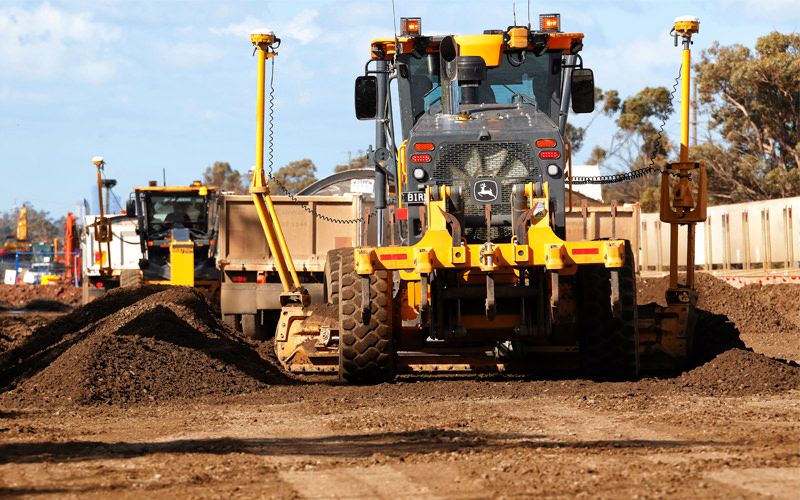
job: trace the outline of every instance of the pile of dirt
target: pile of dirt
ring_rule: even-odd
[[[274,384],[285,383],[289,380],[276,368],[260,356],[248,342],[227,330],[216,318],[202,294],[193,289],[172,287],[150,287],[114,290],[105,296],[58,319],[34,332],[26,342],[0,356],[0,387],[7,391],[2,397],[27,406],[47,404],[128,403],[229,395],[253,391]]]
[[[49,322],[55,317],[51,314],[0,314],[0,353],[5,352],[19,345],[32,334],[34,330],[43,326]]]
[[[796,307],[797,299],[800,294],[800,285],[783,284],[779,285],[756,286],[750,285],[737,289],[706,273],[697,273],[696,278],[696,287],[699,293],[698,308],[711,313],[725,316],[738,328],[742,339],[748,347],[772,357],[800,361],[800,310]],[[668,277],[640,279],[637,284],[638,300],[640,304],[655,302],[665,305],[664,293],[668,287]],[[703,332],[698,329],[698,336]]]
[[[757,394],[778,393],[800,388],[800,368],[796,363],[780,361],[748,350],[732,349],[721,354],[712,360],[672,380],[676,386],[696,394],[711,396],[739,396]]]
[[[76,307],[80,305],[81,301],[81,290],[79,287],[64,285],[0,285],[0,308],[13,309],[31,308],[30,304],[33,302],[33,308],[38,303],[32,301],[40,300],[39,304],[49,304],[55,302],[71,307]]]

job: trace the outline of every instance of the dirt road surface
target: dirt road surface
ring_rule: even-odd
[[[0,356],[0,497],[106,497],[437,498],[515,498],[539,496],[558,498],[796,498],[800,487],[800,367],[752,351],[733,349],[680,376],[629,383],[597,383],[578,379],[544,380],[510,376],[403,378],[398,383],[367,387],[344,387],[325,380],[313,382],[283,376],[273,369],[255,372],[255,362],[269,364],[266,347],[238,338],[215,321],[193,291],[152,289],[110,295],[39,328]],[[784,323],[770,330],[767,346],[772,352],[797,352],[796,338]],[[753,332],[743,337],[750,348],[762,338]]]

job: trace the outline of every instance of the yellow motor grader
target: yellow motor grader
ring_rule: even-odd
[[[327,304],[313,304],[300,286],[271,203],[263,167],[264,67],[274,53],[276,38],[270,33],[252,35],[259,61],[257,163],[251,189],[272,254],[281,256],[277,263],[284,287],[281,315],[275,338],[276,357],[291,372],[333,372],[350,384],[392,381],[398,373],[495,371],[580,368],[587,377],[598,379],[634,379],[644,367],[675,367],[686,363],[691,353],[696,292],[693,287],[693,225],[705,217],[705,170],[687,159],[689,43],[700,24],[696,18],[679,18],[675,25],[676,40],[684,40],[681,161],[662,168],[662,219],[672,225],[671,280],[667,307],[636,305],[636,250],[625,240],[567,241],[565,217],[571,185],[571,150],[565,134],[568,112],[594,111],[594,75],[582,63],[583,34],[561,32],[559,14],[541,15],[539,29],[512,26],[475,35],[425,36],[419,18],[403,18],[401,36],[372,41],[364,75],[355,80],[356,118],[376,120],[376,141],[369,158],[375,169],[375,206],[378,231],[377,246],[335,249],[328,253]],[[688,225],[687,280],[678,285],[678,225]]]

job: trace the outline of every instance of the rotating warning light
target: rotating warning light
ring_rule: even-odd
[[[401,17],[401,36],[421,36],[421,17]]]
[[[558,32],[560,29],[560,14],[554,13],[556,14],[540,14],[539,18],[540,22],[540,31],[545,32]]]

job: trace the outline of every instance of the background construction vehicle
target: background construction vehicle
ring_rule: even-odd
[[[136,217],[142,257],[139,263],[139,271],[125,270],[120,274],[120,285],[124,287],[142,284],[162,284],[200,287],[209,290],[213,295],[218,289],[219,280],[212,248],[216,237],[216,187],[203,185],[199,180],[188,186],[159,186],[152,180],[149,186],[134,188],[132,197],[127,204],[127,215]]]
[[[325,277],[326,257],[329,250],[375,242],[375,223],[371,224],[362,216],[372,210],[371,188],[369,194],[358,191],[372,186],[374,170],[358,169],[334,174],[316,182],[300,192],[297,197],[281,196],[272,197],[278,216],[288,231],[287,244],[297,268],[298,277],[315,302],[326,301]],[[253,338],[267,338],[274,334],[281,307],[279,299],[282,287],[253,203],[252,196],[223,193],[218,198],[219,222],[216,260],[221,279],[220,307],[223,320],[235,329]],[[336,223],[337,218],[358,221],[344,226]],[[327,219],[319,220],[317,214],[324,214]]]
[[[330,251],[328,285],[337,287],[328,308],[308,307],[310,300],[294,276],[290,254],[283,252],[284,306],[275,339],[276,356],[288,370],[300,372],[336,372],[346,382],[371,383],[392,380],[398,372],[500,370],[580,367],[587,376],[602,379],[630,379],[639,376],[641,355],[668,360],[672,365],[685,363],[690,353],[694,294],[691,272],[685,286],[677,285],[677,261],[672,267],[675,278],[666,308],[651,307],[642,329],[649,336],[642,342],[636,296],[634,250],[626,239],[566,240],[566,218],[571,150],[564,135],[570,102],[575,113],[594,109],[594,80],[578,55],[583,46],[583,34],[560,32],[560,15],[541,15],[538,31],[520,25],[467,36],[422,36],[420,18],[404,18],[402,36],[373,41],[366,75],[356,79],[356,117],[376,120],[376,142],[370,158],[376,170],[375,203],[379,228],[376,245]],[[677,224],[694,224],[704,209],[703,167],[685,162],[685,150],[680,163],[664,168],[663,221],[675,224],[673,250],[677,256]],[[396,193],[397,234],[384,234],[382,221],[388,201],[387,191]],[[395,134],[389,80],[396,79],[401,134]],[[686,41],[684,83],[688,85],[688,41],[699,23],[693,20],[680,34]],[[699,198],[693,199],[690,172],[699,169]],[[265,50],[254,40],[260,50],[259,77],[262,81]],[[260,121],[263,125],[263,81],[259,85]],[[627,180],[654,170],[649,170],[610,180]],[[272,211],[272,230],[283,238]],[[681,180],[671,189],[669,172]],[[401,244],[387,244],[395,236]]]

